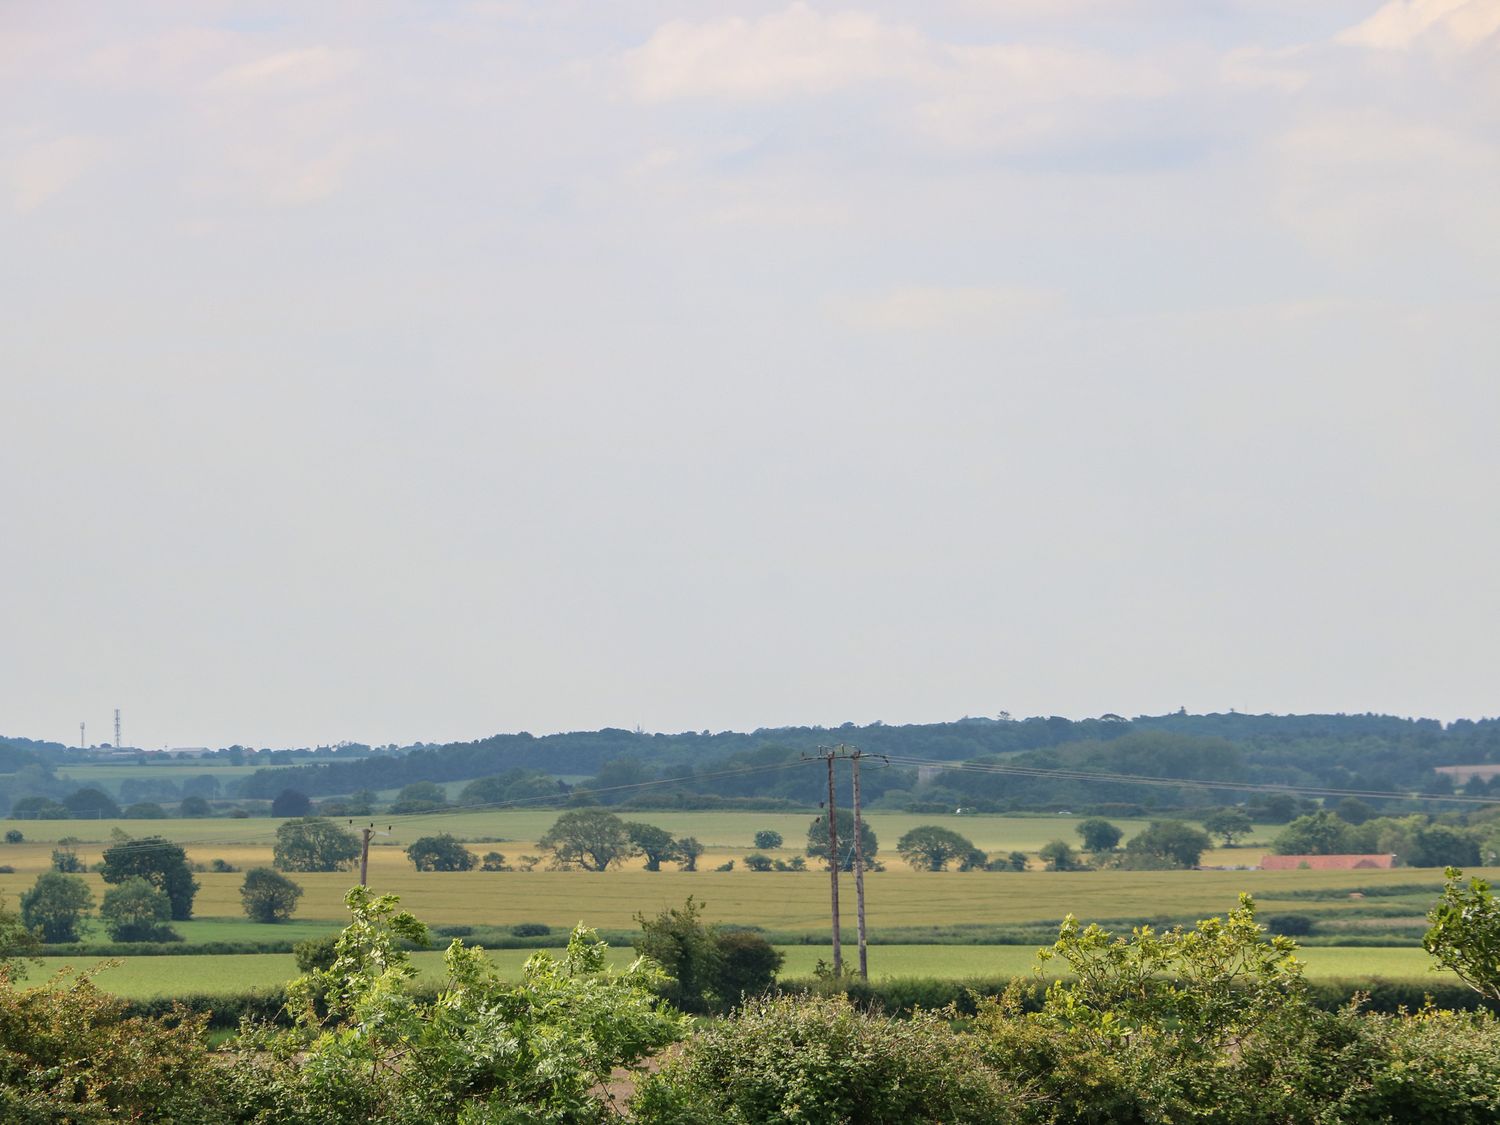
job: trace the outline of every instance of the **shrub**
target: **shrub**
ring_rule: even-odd
[[[763,830],[755,832],[753,842],[756,849],[773,850],[782,847],[784,839],[781,833],[773,830]]]
[[[719,865],[715,869],[716,872],[729,872],[734,870],[735,864],[735,860],[731,859]]]
[[[244,912],[251,920],[262,923],[276,923],[290,919],[303,892],[302,888],[290,879],[270,867],[256,867],[247,872],[240,891]]]
[[[43,941],[54,943],[78,942],[84,918],[93,905],[93,895],[85,881],[77,875],[49,872],[40,875],[31,889],[20,896],[21,917],[26,927],[39,931]]]
[[[217,873],[236,873],[239,869],[227,861],[222,858],[214,858],[210,864],[210,870]]]
[[[482,857],[481,870],[488,872],[501,872],[513,870],[510,866],[506,864],[504,854],[494,851],[489,851]]]
[[[336,947],[340,935],[336,932],[321,937],[305,939],[296,943],[292,949],[299,971],[306,974],[331,968],[337,956]]]
[[[51,866],[54,871],[73,874],[84,872],[86,868],[84,863],[71,847],[62,846],[53,849],[51,853]]]
[[[121,942],[169,942],[182,940],[168,923],[171,917],[171,901],[165,892],[159,890],[143,877],[132,876],[105,892],[100,908],[100,914],[112,939]]]
[[[754,853],[745,857],[743,862],[748,869],[757,872],[763,872],[772,870],[774,861],[769,857],[758,853]]]
[[[1024,1099],[984,1065],[979,1041],[954,1031],[942,1013],[921,1013],[905,1021],[860,1012],[843,996],[806,998],[759,998],[748,1002],[737,1018],[706,1026],[688,1042],[683,1052],[641,1083],[632,1102],[633,1118],[645,1125],[717,1125],[722,1122],[858,1122],[862,1125],[907,1125],[915,1122],[988,1123],[1012,1118]]]
[[[478,864],[478,858],[448,833],[418,838],[405,851],[417,871],[446,872],[459,872],[471,870]]]
[[[18,844],[24,842],[24,835],[20,830],[13,829],[5,831],[4,840],[6,844]]]
[[[537,937],[552,934],[552,929],[549,925],[535,922],[523,922],[515,924],[510,927],[511,934],[517,937]]]
[[[1268,918],[1268,927],[1271,932],[1291,937],[1305,936],[1313,932],[1316,924],[1315,919],[1306,914],[1289,914],[1273,915]]]

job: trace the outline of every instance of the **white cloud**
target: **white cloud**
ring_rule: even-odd
[[[899,331],[962,330],[1008,330],[1037,319],[1054,317],[1064,307],[1063,297],[1055,291],[1018,287],[911,287],[870,296],[840,298],[830,302],[829,309],[836,319],[848,326],[866,330]]]
[[[703,96],[758,101],[830,93],[856,84],[899,76],[932,66],[931,44],[913,28],[896,26],[868,13],[844,12],[825,16],[800,1],[782,11],[753,20],[738,16],[701,24],[675,20],[659,27],[646,44],[626,54],[626,68],[637,96],[650,102]]]
[[[1339,42],[1375,49],[1405,51],[1430,35],[1440,34],[1459,49],[1470,49],[1494,37],[1500,29],[1500,0],[1391,0],[1364,21],[1337,36]]]
[[[231,68],[218,75],[211,84],[217,89],[253,92],[296,90],[319,86],[344,78],[357,67],[359,55],[353,50],[316,46],[284,50]]]
[[[1306,86],[1311,76],[1306,68],[1293,65],[1292,61],[1308,51],[1304,44],[1272,50],[1258,47],[1238,48],[1230,51],[1221,59],[1220,76],[1228,85],[1254,89],[1268,89],[1284,94],[1294,94]]]
[[[9,169],[13,201],[17,211],[26,212],[34,210],[67,188],[103,159],[107,145],[97,138],[79,135],[66,135],[33,145],[14,158]]]

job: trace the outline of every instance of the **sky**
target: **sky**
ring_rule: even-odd
[[[612,726],[670,731],[1037,714],[1366,711],[1448,718],[1496,715],[1500,626],[1500,0],[932,0],[925,3],[95,3],[9,1],[0,19],[0,734],[103,741],[119,706],[127,746],[397,744]]]

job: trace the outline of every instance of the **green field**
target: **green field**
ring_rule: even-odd
[[[131,998],[196,993],[212,994],[279,986],[298,974],[291,954],[241,955],[136,957],[120,959],[96,973],[96,984],[108,991]],[[945,979],[994,978],[1029,974],[1035,964],[1035,949],[1022,946],[958,946],[894,945],[869,948],[871,978],[930,977]],[[1418,948],[1315,948],[1302,951],[1309,978],[1351,979],[1454,980],[1451,974],[1431,971],[1432,960]],[[782,946],[786,959],[781,976],[810,977],[818,961],[832,959],[828,946]],[[40,983],[70,969],[77,970],[108,963],[96,958],[44,958],[44,965],[29,970],[23,978],[26,983]],[[493,950],[488,954],[503,976],[517,978],[531,950]],[[412,955],[423,979],[438,980],[442,973],[442,953],[424,952]],[[612,948],[611,963],[621,967],[635,956],[629,948]],[[857,950],[851,945],[844,949],[847,964],[854,964]]]
[[[867,875],[869,931],[904,943],[960,927],[1054,924],[1067,913],[1119,927],[1140,921],[1190,921],[1228,911],[1243,890],[1254,894],[1262,916],[1308,912],[1337,940],[1337,926],[1412,935],[1409,948],[1314,947],[1305,952],[1311,973],[1338,976],[1422,976],[1427,961],[1415,944],[1422,917],[1440,890],[1443,875],[1435,869],[1343,872],[1234,870],[1220,871],[1017,873],[914,872],[892,853],[894,840],[917,823],[947,823],[989,851],[1034,850],[1049,839],[1072,837],[1077,817],[925,816],[880,813],[870,816],[890,868]],[[371,888],[400,895],[404,906],[428,923],[497,926],[539,921],[562,931],[581,921],[604,930],[634,930],[637,916],[680,905],[690,894],[705,904],[708,921],[754,925],[770,932],[820,939],[828,926],[828,880],[825,872],[713,871],[726,858],[743,859],[760,829],[778,830],[788,840],[779,857],[798,855],[811,816],[805,813],[691,812],[635,813],[677,835],[695,835],[710,847],[699,872],[645,872],[638,863],[600,874],[576,871],[417,873],[401,849],[420,835],[446,830],[472,842],[475,851],[500,850],[511,858],[540,852],[534,841],[554,822],[555,809],[388,817],[391,833],[371,849]],[[296,874],[305,892],[294,923],[262,926],[243,919],[239,891],[245,868],[270,862],[276,820],[215,818],[197,820],[8,822],[26,833],[25,843],[0,846],[0,862],[16,869],[0,876],[0,893],[11,905],[49,865],[54,840],[73,835],[85,863],[97,862],[116,824],[131,834],[161,833],[181,842],[197,864],[223,858],[241,869],[232,873],[200,872],[194,920],[178,926],[187,942],[285,942],[328,932],[344,923],[343,895],[353,881],[350,872]],[[291,955],[133,957],[101,983],[124,992],[223,990],[278,983],[291,974]],[[1029,946],[873,946],[871,966],[875,975],[989,975],[1022,972],[1031,964]],[[787,973],[805,976],[826,948],[790,946]],[[525,950],[496,953],[507,972],[519,967],[527,954]],[[1253,864],[1262,849],[1245,847],[1220,855]],[[844,879],[846,930],[853,922],[853,879]],[[97,874],[85,875],[98,899],[106,888]]]

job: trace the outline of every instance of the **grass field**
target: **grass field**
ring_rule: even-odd
[[[96,785],[112,793],[119,782],[127,779],[142,780],[169,780],[179,783],[186,779],[206,775],[216,777],[223,784],[254,774],[259,767],[251,765],[237,766],[201,760],[177,760],[151,763],[144,765],[129,762],[63,765],[56,768],[56,776],[78,782],[80,786]]]
[[[1408,896],[1422,903],[1436,898],[1442,877],[1437,871],[1286,872],[1227,872],[929,873],[895,870],[867,876],[868,917],[871,929],[1055,921],[1070,912],[1082,919],[1195,919],[1230,910],[1241,890],[1253,893],[1263,914],[1306,911],[1312,906],[1330,916],[1367,910],[1366,901],[1337,897],[1313,903],[1293,895],[1310,890],[1341,897],[1346,889],[1430,884],[1431,893]],[[636,912],[652,913],[681,903],[691,894],[706,903],[710,920],[758,925],[771,930],[816,931],[828,924],[826,873],[644,872],[416,873],[400,854],[372,853],[370,884],[375,890],[399,893],[404,906],[428,922],[506,925],[528,920],[566,928],[581,920],[599,928],[632,928]],[[348,872],[296,874],[305,891],[297,918],[343,920],[342,896],[352,882]],[[241,915],[240,874],[198,873],[201,886],[194,909],[200,917],[233,919]],[[33,871],[0,876],[0,890],[12,905],[36,878]],[[85,875],[98,898],[106,887],[96,874]],[[846,879],[845,894],[852,912],[852,879]],[[1495,869],[1478,869],[1489,877],[1500,875]]]
[[[249,955],[126,957],[99,971],[95,979],[101,988],[128,997],[226,992],[278,986],[298,974],[291,954],[257,954]],[[922,977],[953,979],[1026,975],[1035,965],[1035,949],[1017,946],[950,946],[894,945],[870,947],[869,956],[871,978]],[[1360,949],[1316,948],[1302,951],[1309,978],[1421,980],[1452,980],[1451,974],[1431,972],[1432,959],[1418,949],[1377,947]],[[825,946],[784,946],[783,977],[810,977],[819,959],[831,960],[831,951]],[[79,970],[103,963],[99,958],[47,958],[44,965],[27,972],[25,983],[41,983],[66,969]],[[488,954],[504,977],[516,978],[531,950],[493,950]],[[436,980],[442,975],[442,953],[424,952],[412,955],[423,979]],[[629,948],[612,948],[610,962],[621,967],[635,956]],[[845,957],[851,965],[856,957],[853,947],[845,947]]]

